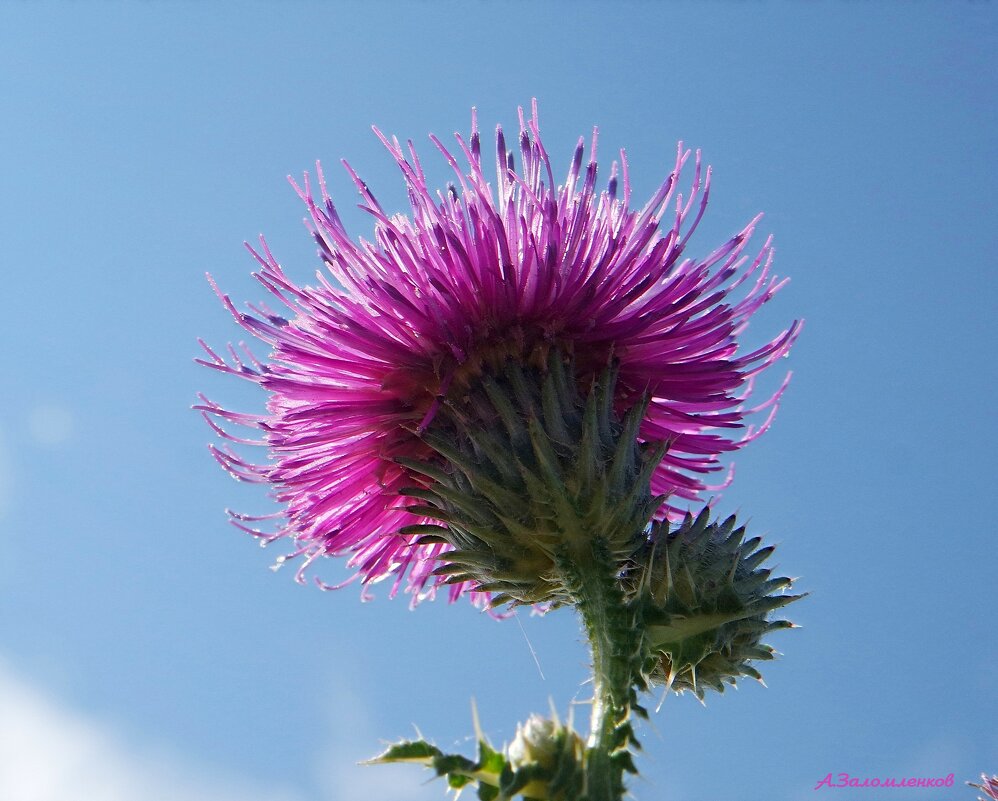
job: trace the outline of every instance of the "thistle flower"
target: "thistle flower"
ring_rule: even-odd
[[[296,189],[309,210],[310,226],[325,267],[314,286],[299,286],[287,276],[264,242],[251,252],[261,267],[256,277],[289,311],[279,313],[260,305],[243,314],[224,293],[219,296],[240,326],[272,349],[266,363],[230,347],[228,360],[206,345],[203,365],[253,381],[269,393],[266,414],[238,414],[204,398],[197,407],[222,438],[266,447],[269,461],[256,464],[227,446],[211,448],[217,460],[238,479],[268,484],[282,509],[271,532],[254,528],[257,518],[233,514],[233,522],[266,542],[288,537],[295,548],[277,561],[303,556],[297,578],[320,556],[344,556],[364,585],[393,577],[392,597],[405,585],[415,601],[432,594],[447,577],[433,574],[439,556],[455,547],[446,538],[419,536],[419,527],[442,517],[424,506],[411,511],[403,491],[434,484],[417,466],[440,462],[440,451],[432,442],[434,426],[450,425],[491,377],[506,375],[510,364],[545,373],[552,353],[572,368],[570,383],[585,391],[614,362],[613,421],[623,420],[628,409],[641,407],[634,428],[638,443],[669,443],[649,475],[651,496],[668,498],[652,512],[659,518],[676,518],[707,489],[706,476],[722,469],[721,458],[756,438],[768,427],[783,388],[755,407],[748,403],[754,377],[788,351],[800,328],[796,322],[762,347],[744,353],[737,340],[751,317],[782,285],[770,273],[772,250],[768,239],[753,258],[745,253],[758,217],[702,260],[686,257],[687,243],[706,210],[711,177],[696,151],[690,193],[677,195],[680,172],[691,156],[680,144],[672,171],[645,205],[633,210],[626,158],[612,165],[606,189],[596,190],[596,131],[585,167],[582,138],[559,187],[539,135],[536,104],[529,120],[520,111],[519,168],[500,128],[496,132],[496,180],[487,181],[474,112],[470,139],[455,135],[464,166],[435,136],[430,138],[453,169],[457,181],[444,192],[431,192],[415,149],[374,131],[397,163],[408,191],[412,216],[389,215],[349,165],[345,166],[375,222],[373,242],[350,239],[318,168],[318,194],[308,174]],[[457,575],[448,590],[452,600],[482,583]],[[229,423],[257,429],[261,439],[247,441],[226,431]],[[762,425],[747,425],[748,418],[767,409]]]
[[[987,799],[991,799],[998,801],[998,775],[994,775],[989,778],[987,774],[981,773],[981,784],[966,782],[969,786],[982,791]],[[979,798],[979,801],[986,801],[986,798]]]

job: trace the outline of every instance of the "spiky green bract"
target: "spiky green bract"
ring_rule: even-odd
[[[518,796],[529,801],[577,801],[581,796],[584,780],[583,768],[584,750],[582,740],[570,725],[564,726],[557,721],[532,716],[525,725],[519,726],[516,737],[504,753],[494,749],[482,734],[478,732],[478,759],[472,760],[460,755],[447,754],[424,740],[399,742],[366,764],[410,763],[421,764],[435,771],[437,776],[447,777],[448,787],[458,793],[474,784],[479,801],[509,801]]]
[[[794,581],[786,577],[771,578],[772,570],[760,567],[774,550],[774,546],[760,547],[761,538],[745,539],[745,530],[732,515],[722,522],[710,522],[707,507],[695,519],[689,514],[679,527],[669,532],[667,523],[656,523],[644,548],[635,557],[635,567],[627,577],[633,604],[641,608],[647,645],[656,660],[649,679],[679,693],[689,690],[702,700],[708,688],[722,693],[726,684],[734,685],[739,677],[748,676],[761,681],[761,674],[749,663],[774,659],[775,650],[760,640],[771,631],[794,627],[788,620],[768,620],[769,613],[804,596],[784,593]]]
[[[473,582],[479,589],[493,594],[492,604],[572,603],[577,599],[558,566],[559,554],[588,549],[598,534],[609,564],[624,564],[630,559],[661,500],[650,494],[650,478],[664,455],[665,446],[638,443],[638,432],[649,399],[645,395],[619,418],[614,409],[617,369],[610,365],[593,382],[585,399],[579,392],[571,359],[553,348],[543,361],[528,364],[508,359],[447,396],[422,439],[440,455],[434,462],[399,460],[409,471],[425,476],[426,485],[402,491],[420,502],[408,508],[416,515],[434,518],[444,525],[417,525],[401,529],[403,535],[419,535],[418,543],[446,542],[454,549],[440,554],[436,575],[447,575],[452,583]]]

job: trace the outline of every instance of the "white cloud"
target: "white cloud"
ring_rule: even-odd
[[[303,801],[300,795],[278,788],[259,788],[235,776],[219,776],[202,765],[187,764],[184,760],[128,743],[109,726],[62,707],[38,688],[18,677],[0,659],[0,799],[7,801],[252,801]]]
[[[353,801],[360,798],[375,801],[443,801],[449,797],[443,780],[428,781],[432,774],[407,765],[362,766],[356,763],[374,755],[381,745],[360,697],[343,695],[331,702],[329,739],[318,746],[311,760],[319,796],[307,796],[290,788],[264,787],[179,754],[163,752],[162,746],[128,740],[110,725],[66,707],[34,683],[16,674],[0,655],[0,801]],[[342,682],[331,681],[329,687],[342,686]]]
[[[443,801],[454,797],[448,793],[444,779],[434,779],[432,771],[411,765],[363,765],[357,764],[376,755],[388,745],[373,730],[370,718],[363,706],[362,698],[354,694],[341,693],[327,701],[329,710],[330,740],[314,761],[316,781],[324,792],[324,797],[334,801],[358,799],[370,799],[374,801]],[[329,687],[343,686],[342,682],[330,678]],[[473,790],[465,792],[462,798],[468,798],[476,794]],[[466,755],[473,757],[474,753],[470,749]]]

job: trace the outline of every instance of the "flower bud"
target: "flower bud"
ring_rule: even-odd
[[[771,570],[759,567],[773,553],[774,547],[759,548],[760,538],[745,539],[745,527],[737,527],[734,515],[721,522],[709,523],[709,509],[705,509],[694,519],[690,514],[676,530],[669,532],[665,523],[655,525],[645,548],[636,556],[639,568],[630,575],[636,604],[640,604],[647,645],[655,660],[649,678],[679,693],[689,690],[702,700],[706,689],[723,692],[725,684],[733,685],[741,675],[763,680],[750,661],[773,659],[775,650],[760,641],[770,631],[794,627],[788,620],[767,620],[768,613],[804,596],[785,594],[793,580],[785,577],[771,578]]]
[[[533,713],[526,722],[518,725],[516,736],[507,750],[510,764],[515,769],[531,764],[536,764],[546,769],[553,767],[560,745],[556,738],[560,727],[553,721]]]
[[[516,736],[507,749],[508,763],[515,775],[512,785],[517,787],[517,792],[525,797],[564,801],[575,798],[583,779],[583,766],[585,746],[579,735],[569,726],[563,726],[557,721],[534,714],[524,723],[518,725]]]

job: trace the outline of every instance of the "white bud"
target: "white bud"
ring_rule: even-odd
[[[516,736],[508,748],[509,761],[514,768],[519,768],[529,764],[538,764],[546,768],[553,767],[559,748],[558,740],[559,728],[554,721],[532,714],[525,723],[518,725]]]

